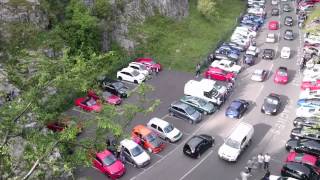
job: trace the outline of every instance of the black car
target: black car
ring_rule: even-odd
[[[306,139],[310,139],[318,141],[320,141],[320,128],[314,127],[301,126],[301,127],[296,128],[292,129],[290,137],[292,138],[299,139],[301,138]]]
[[[274,16],[279,16],[280,12],[281,11],[277,8],[273,8],[271,11],[271,15]]]
[[[294,119],[293,124],[295,127],[306,126],[313,127],[311,126],[319,125],[320,123],[320,118],[314,117],[307,117],[309,118],[303,117],[298,117]]]
[[[290,12],[291,10],[291,8],[289,4],[284,4],[283,7],[283,11],[286,12]]]
[[[318,141],[307,139],[291,139],[289,140],[288,140],[285,146],[287,151],[294,150],[300,153],[305,153],[313,155],[318,156],[320,157],[320,142]]]
[[[261,109],[261,112],[268,115],[275,115],[277,114],[279,110],[281,105],[280,96],[274,93],[272,93],[268,95],[264,100],[264,102]]]
[[[249,54],[245,54],[243,57],[243,62],[248,65],[250,65],[250,66],[255,64],[255,57],[253,55]]]
[[[319,173],[313,168],[309,165],[295,162],[286,162],[288,163],[284,164],[281,170],[281,174],[282,176],[291,177],[299,179],[308,180],[319,180],[320,178]]]
[[[294,40],[294,35],[293,31],[288,29],[287,31],[286,29],[283,36],[285,40]]]
[[[236,43],[232,42],[225,42],[221,45],[226,46],[228,46],[236,50],[238,50],[242,52],[245,51],[245,48],[242,46]]]
[[[194,158],[200,158],[201,155],[208,149],[213,146],[214,142],[214,137],[208,135],[202,134],[200,135],[196,135],[187,141],[183,148],[183,153],[188,156]]]
[[[263,59],[267,59],[272,60],[274,58],[275,54],[274,50],[272,49],[264,49],[263,52],[262,57]]]
[[[287,26],[293,26],[293,18],[290,16],[286,16],[284,20],[284,24]]]
[[[247,110],[249,105],[250,104],[246,101],[241,99],[237,99],[237,100],[232,101],[228,108],[226,109],[225,116],[232,118],[235,118],[240,119]]]
[[[127,97],[128,89],[122,82],[115,80],[110,79],[105,77],[100,77],[99,79],[98,77],[98,82],[99,82],[102,89],[120,97],[123,98]]]

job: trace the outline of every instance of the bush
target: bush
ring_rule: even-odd
[[[198,0],[197,8],[199,12],[201,12],[207,19],[211,19],[213,16],[217,15],[217,8],[216,10],[217,2],[214,0]]]

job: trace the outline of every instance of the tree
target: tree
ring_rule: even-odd
[[[203,15],[209,20],[213,18],[213,17],[217,15],[217,4],[216,0],[198,0],[197,7],[198,11],[202,13],[202,15]]]

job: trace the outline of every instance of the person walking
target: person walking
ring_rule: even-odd
[[[264,156],[264,168],[265,170],[269,170],[269,163],[271,159],[271,157],[267,152]]]
[[[269,170],[267,170],[266,174],[264,176],[261,180],[270,180],[270,174],[271,174]]]
[[[258,157],[258,165],[259,169],[261,169],[263,165],[264,161],[264,157],[261,152],[260,154],[259,152],[257,159]]]
[[[249,172],[250,173],[251,173],[254,163],[250,158],[247,163],[247,168]]]
[[[196,66],[196,78],[198,78],[200,74],[200,72],[201,66],[199,62]]]
[[[240,173],[241,179],[242,180],[248,180],[249,177],[252,176],[249,172],[250,171],[247,170],[243,171]]]

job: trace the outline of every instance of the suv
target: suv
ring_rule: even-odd
[[[290,137],[293,138],[299,139],[301,138],[306,139],[310,139],[318,141],[320,141],[320,128],[316,128],[303,126],[301,127],[300,127],[292,129]]]
[[[175,116],[186,120],[191,124],[197,123],[201,121],[202,120],[202,116],[201,113],[196,110],[191,106],[181,102],[175,102],[171,104],[169,108],[169,112],[171,116]]]
[[[104,77],[103,77],[99,79],[98,80],[102,89],[111,93],[122,98],[123,98],[127,97],[128,87],[125,86],[124,83]]]
[[[319,175],[310,165],[294,162],[289,162],[285,164],[284,164],[281,170],[281,175],[287,177],[291,177],[299,179],[317,180],[319,180]]]
[[[233,162],[236,161],[243,150],[250,145],[251,141],[254,131],[254,127],[250,124],[245,123],[241,122],[236,128],[229,137],[225,140],[224,144],[220,147],[218,153],[219,157],[225,160]]]
[[[172,143],[177,141],[181,139],[183,135],[183,133],[172,125],[173,124],[168,123],[168,122],[158,118],[154,117],[147,123],[148,128],[149,128],[153,131],[158,134],[160,138],[164,139]]]
[[[143,150],[141,146],[136,143],[133,140],[125,139],[120,142],[120,145],[123,150],[123,154],[126,160],[127,161],[133,164],[134,167],[144,167],[150,163],[150,156]]]
[[[320,156],[320,142],[314,140],[306,139],[298,139],[300,140],[295,139],[292,139],[288,140],[285,146],[286,146],[286,150],[291,151],[289,150],[294,150],[297,152],[301,152],[317,156]]]

